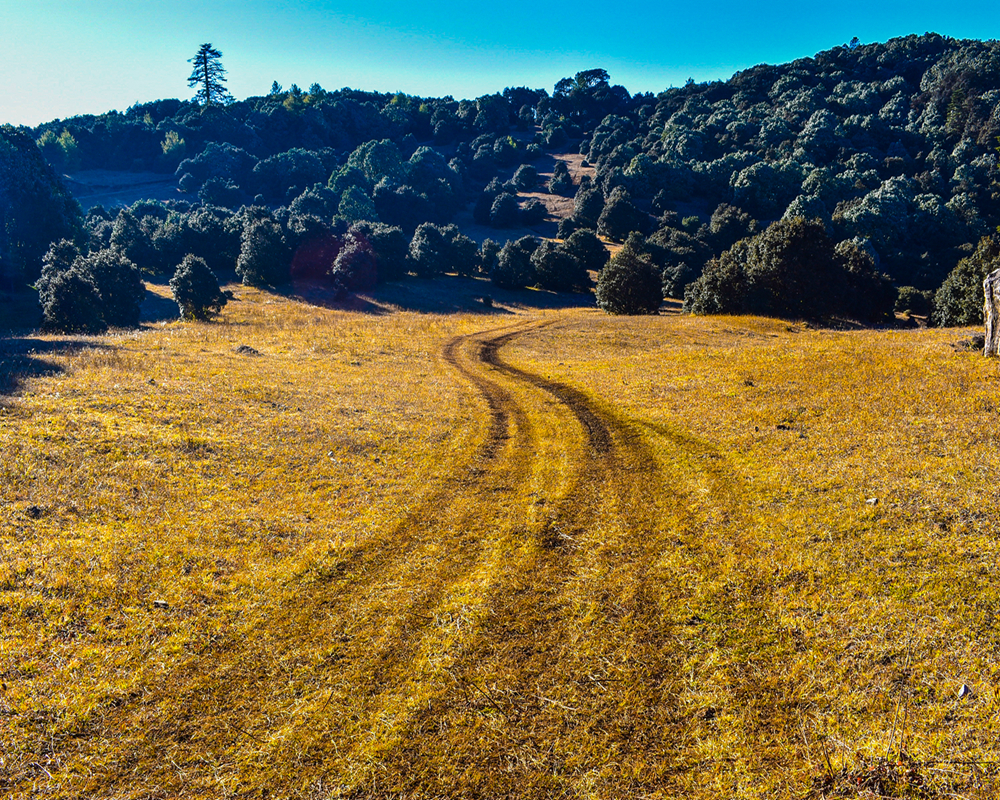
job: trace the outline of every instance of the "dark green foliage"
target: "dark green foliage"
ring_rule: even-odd
[[[796,318],[816,318],[837,314],[874,322],[891,312],[894,296],[888,279],[878,273],[874,258],[859,242],[844,242],[836,249],[820,221],[793,218],[775,222],[762,233],[739,242],[707,265],[701,277],[689,286],[685,294],[684,308],[691,313],[751,313]]]
[[[531,198],[526,201],[521,209],[521,220],[522,224],[529,227],[541,223],[547,217],[548,212],[544,204],[537,199]]]
[[[560,292],[583,291],[589,288],[590,280],[582,262],[565,247],[550,241],[543,241],[531,255],[531,262],[534,267],[538,284],[547,289]]]
[[[328,222],[332,220],[337,213],[341,197],[333,190],[320,183],[316,183],[301,193],[289,206],[289,211],[293,216],[302,215],[311,215]]]
[[[424,223],[417,227],[409,246],[409,256],[414,272],[421,277],[430,277],[447,272],[449,265],[448,261],[449,249],[445,235],[440,227],[431,223]]]
[[[345,238],[343,247],[335,260],[330,272],[331,278],[349,291],[365,291],[374,288],[378,281],[377,258],[369,240],[363,233],[356,229],[348,232]]]
[[[607,249],[594,232],[590,229],[577,229],[565,241],[565,249],[579,261],[585,270],[600,272],[606,265],[610,257]]]
[[[562,218],[559,223],[557,229],[557,238],[564,240],[568,239],[575,231],[582,229],[589,229],[573,216]]]
[[[598,220],[597,229],[599,234],[615,242],[624,241],[633,231],[645,235],[649,227],[649,218],[647,214],[636,207],[624,187],[617,187],[612,192]]]
[[[575,195],[573,217],[579,221],[582,226],[596,229],[600,217],[605,207],[603,194],[598,188],[592,188],[589,184],[581,183]]]
[[[286,240],[292,251],[290,266],[290,277],[295,280],[325,280],[344,243],[338,238],[329,224],[318,217],[310,215],[298,215],[289,217],[286,234]]]
[[[225,86],[226,80],[225,76],[226,72],[221,63],[222,52],[212,47],[210,43],[202,44],[195,56],[188,62],[193,64],[192,72],[188,80],[189,87],[198,87],[194,100],[206,106],[226,105],[234,101]]]
[[[244,284],[261,287],[281,285],[289,280],[290,274],[291,254],[280,226],[270,219],[249,219],[245,224],[241,238],[241,247],[235,270]]]
[[[508,241],[499,251],[496,265],[490,274],[492,282],[499,287],[510,289],[518,289],[535,284],[537,278],[531,258],[539,245],[538,240],[529,235],[515,241]]]
[[[179,188],[185,192],[196,193],[205,182],[212,178],[218,178],[231,181],[240,188],[252,185],[253,171],[259,161],[244,149],[225,142],[221,143],[211,142],[204,147],[203,151],[194,157],[182,160],[175,171],[179,181]]]
[[[894,310],[899,313],[911,314],[921,316],[926,316],[930,315],[934,298],[935,292],[927,290],[922,291],[912,286],[903,286],[898,289]]]
[[[709,229],[712,245],[717,252],[727,250],[738,241],[758,233],[759,227],[757,223],[750,215],[739,208],[722,202],[713,213],[709,225]]]
[[[138,327],[140,317],[140,307],[146,291],[138,269],[122,252],[113,248],[95,252],[76,260],[72,268],[90,276],[97,289],[100,300],[100,308],[105,322],[111,327]]]
[[[328,171],[316,153],[300,148],[293,148],[265,159],[254,165],[251,183],[252,193],[261,193],[270,202],[289,202],[300,195],[309,187],[322,182],[328,177]]]
[[[169,283],[174,299],[178,303],[180,315],[183,319],[196,320],[208,320],[215,314],[219,313],[228,300],[225,294],[220,288],[217,277],[202,258],[188,254],[177,267]]]
[[[655,262],[662,272],[664,293],[670,298],[683,298],[686,285],[695,280],[699,276],[706,261],[712,257],[712,248],[700,238],[679,228],[663,227],[654,233],[650,238],[648,244]]]
[[[212,271],[217,273],[229,271],[234,269],[241,250],[242,221],[226,209],[218,207],[200,207],[186,215],[182,228],[182,249],[204,259]]]
[[[661,276],[652,263],[643,253],[643,237],[638,232],[629,235],[622,249],[612,257],[599,275],[595,292],[597,303],[606,313],[620,315],[633,315],[656,314],[662,302]]]
[[[99,333],[108,329],[101,310],[101,300],[92,277],[84,271],[72,268],[55,274],[48,279],[40,292],[39,299],[43,313],[43,326],[46,330],[70,333]]]
[[[528,192],[532,192],[537,188],[538,180],[538,173],[535,167],[529,164],[522,164],[515,172],[512,180],[519,191]]]
[[[116,249],[99,250],[83,257],[72,243],[64,239],[52,245],[45,257],[43,271],[37,285],[45,329],[69,332],[100,332],[109,327],[137,327],[139,323],[140,306],[146,291],[136,266]]]
[[[231,208],[239,206],[246,198],[245,193],[231,180],[227,178],[213,177],[206,181],[198,191],[198,198],[203,204],[221,206]]]
[[[519,222],[519,209],[516,197],[510,194],[502,193],[496,197],[491,206],[490,213],[490,225],[496,228],[507,228],[516,227]]]
[[[548,183],[548,190],[550,194],[565,195],[570,195],[573,191],[573,182],[565,162],[561,161],[556,161],[551,178]]]
[[[984,294],[983,283],[990,272],[1000,268],[1000,235],[992,234],[980,240],[973,254],[960,260],[935,293],[930,321],[935,326],[945,327],[984,324]]]
[[[133,213],[127,209],[121,209],[114,223],[110,241],[111,247],[119,251],[130,261],[135,264],[146,274],[155,274],[158,261],[155,249],[148,233],[143,228]]]
[[[407,258],[409,249],[409,242],[401,228],[380,223],[361,222],[351,228],[365,236],[370,244],[375,254],[378,279],[382,281],[395,281],[405,276],[408,268]]]
[[[409,253],[414,270],[422,278],[453,271],[465,275],[471,275],[477,270],[479,262],[477,247],[473,241],[459,232],[455,225],[439,226],[430,223],[424,223],[418,227],[410,244]]]
[[[0,280],[31,282],[39,276],[43,257],[52,242],[63,238],[74,240],[82,238],[83,224],[79,206],[42,156],[30,135],[9,125],[1,125],[0,130]]]
[[[834,274],[832,290],[840,290],[840,296],[835,298],[832,313],[856,320],[873,323],[883,321],[891,316],[897,295],[888,276],[879,271],[877,254],[867,241],[859,239],[840,241],[834,249],[834,258],[836,265],[842,272],[842,281],[837,280],[841,277]]]
[[[482,243],[480,247],[479,261],[481,271],[488,275],[492,275],[496,269],[498,261],[498,257],[501,247],[498,243],[491,239],[487,238]]]

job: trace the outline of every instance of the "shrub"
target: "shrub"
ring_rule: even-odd
[[[508,241],[500,250],[497,257],[497,263],[491,274],[491,281],[500,288],[515,289],[523,288],[536,282],[536,274],[531,258],[538,246],[538,240],[531,236],[526,236],[514,241]]]
[[[573,216],[583,226],[597,229],[598,220],[604,209],[604,195],[599,189],[593,188],[587,183],[582,182],[579,187],[574,198],[574,209]]]
[[[91,254],[76,261],[73,268],[82,271],[90,277],[97,289],[100,300],[100,310],[107,325],[117,327],[137,327],[140,319],[140,307],[146,291],[138,269],[133,263],[122,254],[114,249],[106,249]]]
[[[39,298],[43,313],[43,326],[46,330],[70,333],[99,333],[106,330],[107,326],[102,313],[100,296],[92,277],[82,270],[74,267],[50,276],[40,291]]]
[[[565,240],[574,232],[578,230],[587,227],[574,217],[570,216],[562,219],[558,224],[557,231],[557,238]]]
[[[548,211],[544,204],[538,200],[533,198],[526,201],[521,210],[521,220],[523,225],[528,226],[536,225],[542,222],[547,215]]]
[[[344,245],[331,268],[330,274],[334,281],[350,291],[363,291],[373,289],[378,281],[377,260],[375,252],[366,236],[359,231],[353,230],[346,235]]]
[[[169,283],[174,298],[178,305],[181,318],[192,320],[205,320],[218,313],[227,302],[227,297],[221,290],[216,276],[203,259],[188,253],[177,267]]]
[[[509,228],[517,226],[519,219],[519,210],[517,201],[515,196],[505,193],[501,193],[494,199],[490,211],[490,225],[496,228]]]
[[[492,239],[487,238],[482,243],[480,247],[479,261],[481,271],[488,275],[492,275],[496,268],[498,261],[498,256],[501,249],[500,245]]]
[[[622,249],[613,257],[599,274],[595,293],[597,303],[606,313],[620,315],[656,314],[662,302],[661,277],[651,262],[642,252],[642,235],[634,232],[628,238]]]
[[[548,189],[549,193],[559,195],[567,195],[573,192],[573,183],[566,165],[564,161],[556,161],[552,176],[548,183]]]
[[[901,286],[898,290],[894,308],[895,312],[926,316],[931,312],[935,292],[926,290],[921,291],[912,286]]]
[[[944,327],[983,324],[984,298],[983,282],[989,273],[1000,267],[1000,236],[993,234],[981,239],[972,255],[960,260],[935,293],[930,320],[932,325]]]
[[[565,249],[579,261],[585,270],[592,270],[599,273],[608,263],[609,257],[608,250],[593,231],[589,229],[580,229],[573,232],[565,241]]]
[[[648,215],[633,204],[626,190],[622,187],[617,187],[612,192],[598,220],[597,229],[600,234],[613,241],[624,241],[632,232],[647,233],[649,225]]]
[[[874,256],[859,242],[844,242],[835,249],[821,221],[793,218],[776,221],[761,234],[740,241],[707,264],[701,277],[689,285],[685,293],[684,308],[691,313],[749,313],[801,318],[813,318],[835,314],[870,320],[879,319],[891,310],[894,297],[888,279],[877,272]]]
[[[378,277],[380,281],[388,281],[397,280],[405,276],[408,268],[407,258],[409,247],[409,243],[401,228],[380,223],[361,222],[353,226],[351,230],[360,232],[366,236],[375,254],[377,265]]]
[[[513,176],[513,182],[519,191],[530,192],[536,188],[538,183],[538,176],[537,169],[533,166],[529,164],[522,164],[515,172]]]
[[[566,292],[587,290],[590,283],[589,276],[581,261],[565,247],[546,240],[537,247],[531,257],[531,262],[534,268],[538,282],[542,287],[554,291]]]
[[[241,238],[241,247],[236,269],[244,284],[261,287],[278,285],[288,282],[290,275],[291,255],[280,226],[270,219],[254,219],[248,221],[244,228]]]

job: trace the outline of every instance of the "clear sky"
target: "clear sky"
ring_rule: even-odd
[[[345,87],[435,96],[474,97],[512,86],[552,89],[556,81],[584,69],[603,68],[631,92],[657,92],[692,77],[698,81],[729,78],[735,71],[761,63],[782,63],[842,44],[856,36],[864,43],[930,31],[957,38],[1000,38],[1000,18],[995,1],[825,2],[711,2],[652,0],[557,3],[517,0],[485,2],[375,0],[290,2],[283,0],[156,0],[0,0],[0,56],[3,60],[0,121],[28,125],[85,113],[98,113],[156,99],[193,96],[187,85],[191,59],[201,43],[209,42],[222,51],[231,93],[238,98],[267,93],[273,80],[306,88],[316,81],[328,90]]]

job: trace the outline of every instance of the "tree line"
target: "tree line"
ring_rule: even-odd
[[[53,166],[173,170],[188,200],[170,204],[167,216],[222,209],[234,217],[251,208],[265,209],[292,236],[284,220],[315,215],[337,238],[356,225],[397,227],[409,242],[425,223],[445,230],[469,206],[476,222],[503,231],[544,219],[545,207],[522,196],[533,189],[574,197],[574,213],[559,225],[557,248],[565,249],[578,230],[630,245],[630,253],[656,272],[663,295],[683,299],[690,310],[821,313],[884,318],[897,305],[946,325],[968,317],[956,313],[963,275],[987,265],[985,239],[1000,222],[995,143],[1000,130],[1000,44],[926,35],[832,49],[785,65],[754,67],[726,81],[688,85],[653,94],[631,95],[603,70],[588,70],[558,82],[553,90],[513,88],[472,100],[324,90],[316,83],[307,91],[274,83],[268,95],[226,104],[169,100],[135,106],[126,112],[56,121],[28,132]],[[758,293],[760,259],[806,246],[819,247],[817,260],[803,259],[802,269],[836,276],[840,305],[763,303],[763,296],[818,291],[816,279],[792,280]],[[535,164],[542,153],[577,149],[595,169],[594,179],[574,182],[563,167],[541,184]],[[823,237],[791,224],[797,219],[820,225]]]

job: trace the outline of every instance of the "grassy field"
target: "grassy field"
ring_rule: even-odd
[[[68,339],[29,334],[0,341],[10,357],[0,424],[0,798],[621,798],[996,797],[1000,791],[1000,583],[997,579],[999,364],[953,346],[961,330],[835,331],[758,318],[610,318],[589,307],[476,306],[474,282],[421,283],[422,306],[386,292],[345,311],[234,286],[236,297],[217,323],[152,323],[136,334]]]

